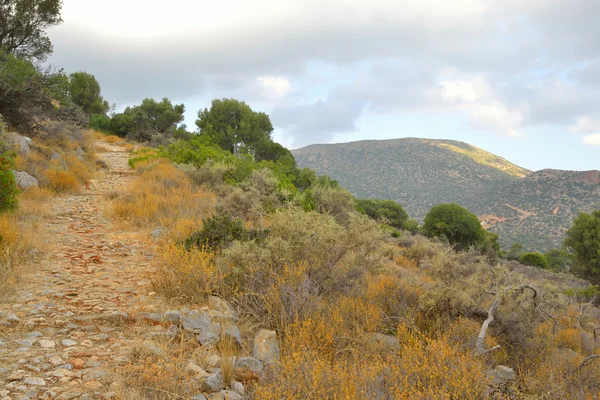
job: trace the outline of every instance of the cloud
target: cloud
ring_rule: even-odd
[[[274,96],[278,97],[288,95],[291,91],[291,84],[289,80],[284,77],[265,76],[261,76],[256,78],[259,83],[263,88],[264,93],[268,96]]]
[[[585,135],[582,140],[585,144],[596,146],[600,146],[600,133],[595,133],[597,134],[593,134]]]
[[[574,125],[571,125],[569,128],[570,131],[574,133],[591,133],[600,132],[600,121],[589,117],[579,117]]]
[[[64,0],[64,25],[49,31],[56,49],[51,61],[69,71],[84,70],[96,75],[108,100],[121,106],[138,102],[145,97],[168,97],[179,103],[203,97],[236,97],[267,108],[275,124],[293,135],[296,144],[331,140],[334,134],[355,129],[356,122],[367,109],[372,113],[397,114],[412,110],[453,112],[466,116],[472,128],[509,136],[520,136],[533,126],[545,125],[568,127],[580,116],[596,116],[600,84],[600,26],[597,22],[600,4],[599,0],[505,0],[498,2],[483,0],[458,0],[453,2],[398,0],[336,0],[329,2],[279,0],[212,2],[173,0],[166,9],[156,0],[148,0],[141,9],[138,1],[108,0],[100,6],[74,0]],[[319,74],[309,67],[315,63],[336,71],[315,88],[307,83],[309,74]]]

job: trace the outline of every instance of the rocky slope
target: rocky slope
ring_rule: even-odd
[[[392,199],[403,204],[410,216],[421,220],[434,204],[456,202],[478,214],[486,227],[500,234],[502,245],[508,246],[515,241],[524,242],[526,249],[541,250],[559,246],[566,231],[577,213],[591,210],[600,205],[600,172],[544,171],[532,172],[511,163],[500,157],[465,143],[455,141],[406,138],[380,141],[365,141],[337,144],[313,145],[292,151],[299,165],[315,169],[317,173],[330,175],[358,197]]]

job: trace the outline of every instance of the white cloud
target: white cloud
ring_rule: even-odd
[[[514,137],[522,136],[520,129],[524,120],[523,107],[512,108],[503,103],[486,79],[480,76],[473,76],[460,79],[440,81],[441,91],[440,96],[443,102],[450,106],[467,113],[470,125],[476,129],[487,130],[502,135]]]
[[[586,144],[596,146],[600,146],[600,133],[597,133],[593,134],[589,134],[583,137],[582,141]]]
[[[600,132],[600,120],[595,119],[588,117],[579,117],[574,125],[569,126],[569,131],[575,133],[591,133]]]
[[[278,76],[261,76],[256,78],[259,83],[262,87],[265,94],[270,95],[281,97],[286,95],[291,92],[291,83],[287,78]]]

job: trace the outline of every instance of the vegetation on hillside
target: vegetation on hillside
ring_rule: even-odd
[[[131,226],[157,241],[150,278],[156,292],[178,306],[199,306],[215,294],[231,303],[250,332],[262,327],[276,331],[281,349],[279,364],[265,366],[265,375],[249,377],[245,382],[249,397],[260,399],[305,398],[453,398],[594,398],[600,396],[600,347],[595,336],[600,310],[590,302],[599,290],[567,272],[556,272],[521,264],[516,259],[530,260],[518,245],[509,253],[514,260],[499,259],[498,237],[483,230],[476,216],[460,205],[444,204],[431,208],[418,200],[413,207],[427,213],[421,236],[403,208],[412,203],[357,199],[334,179],[297,166],[293,154],[273,140],[270,117],[235,99],[218,99],[198,114],[198,132],[192,133],[180,124],[185,106],[148,99],[120,114],[106,115],[108,107],[92,74],[40,71],[31,60],[50,50],[41,30],[30,49],[5,46],[0,67],[0,110],[13,129],[32,134],[34,141],[14,161],[15,169],[37,178],[40,188],[28,187],[19,196],[20,208],[15,212],[9,196],[3,198],[8,212],[0,214],[0,282],[14,283],[18,267],[31,258],[30,245],[36,233],[25,225],[29,218],[44,218],[43,200],[54,194],[75,193],[93,176],[96,165],[93,143],[98,133],[79,128],[88,125],[119,136],[106,136],[106,142],[122,141],[120,136],[162,146],[137,148],[129,162],[137,174],[130,185],[108,193],[107,216]],[[473,178],[470,188],[492,186],[519,179],[488,162],[483,163],[426,140],[410,140],[412,150],[426,156],[420,160],[405,152],[407,172],[439,161],[447,179],[448,198],[427,200],[447,203],[466,190],[456,183]],[[132,362],[123,367],[128,381],[119,397],[186,398],[195,390],[176,364]],[[584,276],[593,280],[597,271],[597,213],[578,217],[566,243]],[[59,22],[60,0],[9,0],[8,5],[31,5],[36,13],[47,6],[53,23]],[[407,184],[406,193],[423,196],[418,189],[439,181],[438,171],[425,168],[422,180]],[[224,386],[233,385],[230,350],[219,346]],[[377,165],[369,149],[347,150],[368,165]],[[564,265],[564,253],[560,249],[544,257],[548,265]],[[387,179],[387,172],[377,176],[353,164],[367,180]],[[185,333],[176,328],[173,335],[184,344]],[[0,172],[10,178],[8,165],[0,164]],[[17,150],[14,138],[7,150]]]
[[[499,235],[499,242],[506,250],[515,242],[522,243],[527,251],[547,251],[552,248],[559,248],[574,218],[581,212],[591,212],[600,207],[600,187],[598,183],[599,172],[548,171],[529,172],[499,157],[462,142],[406,138],[402,139],[322,145],[313,145],[293,151],[300,167],[312,168],[319,174],[326,174],[339,181],[341,185],[357,196],[395,200],[403,205],[410,216],[421,222],[432,206],[443,203],[456,203],[479,215],[487,230]]]

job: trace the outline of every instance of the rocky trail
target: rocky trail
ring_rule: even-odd
[[[106,399],[117,398],[114,388],[116,380],[115,372],[118,365],[128,362],[133,344],[140,341],[139,330],[131,329],[138,312],[149,312],[167,308],[152,291],[145,269],[152,251],[151,246],[135,239],[134,232],[119,232],[103,214],[103,208],[106,201],[105,193],[127,184],[134,178],[128,166],[128,154],[118,146],[102,143],[106,151],[97,155],[109,168],[78,195],[52,199],[52,216],[42,222],[47,250],[25,275],[14,297],[0,301],[0,400],[45,399]],[[168,335],[167,329],[160,325],[144,328],[145,335]]]

